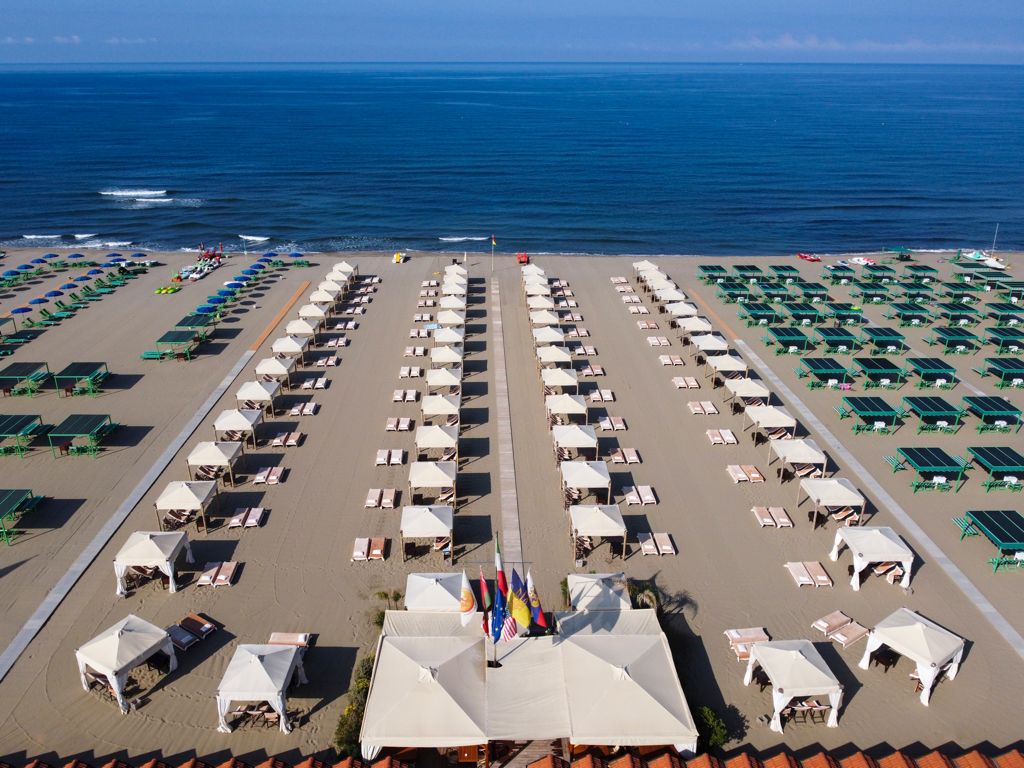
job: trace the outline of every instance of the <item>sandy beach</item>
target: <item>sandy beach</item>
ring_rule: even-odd
[[[172,295],[155,295],[185,254],[152,254],[164,263],[41,335],[1,362],[46,361],[53,372],[75,360],[105,361],[113,375],[99,397],[59,398],[55,391],[0,400],[2,414],[37,414],[49,425],[73,413],[106,413],[122,425],[98,457],[53,457],[47,448],[1,458],[3,487],[32,489],[48,499],[18,524],[26,532],[0,551],[0,652],[9,644],[94,537],[241,360],[246,362],[78,581],[0,684],[0,761],[79,756],[91,762],[113,757],[235,755],[252,762],[268,755],[328,754],[353,667],[378,639],[372,617],[387,604],[376,593],[404,589],[407,573],[453,569],[436,553],[403,563],[397,510],[363,509],[367,488],[398,488],[397,508],[408,502],[406,483],[414,433],[384,432],[388,417],[420,417],[419,403],[392,403],[391,390],[424,384],[397,378],[400,366],[427,364],[404,356],[417,307],[422,281],[434,279],[453,255],[417,253],[399,267],[384,253],[310,254],[311,267],[280,269],[227,313],[211,340],[191,362],[140,360],[139,355],[248,259],[233,255],[221,271]],[[834,442],[861,464],[1018,633],[1024,631],[1019,572],[993,574],[986,560],[996,552],[983,536],[963,540],[950,519],[972,509],[1018,509],[1019,494],[985,493],[977,467],[959,493],[912,493],[909,472],[894,473],[881,457],[905,446],[940,446],[958,456],[973,446],[1021,445],[1018,434],[977,434],[973,417],[955,435],[916,435],[912,418],[895,435],[854,434],[834,411],[839,392],[809,389],[793,370],[799,358],[775,354],[698,276],[698,264],[791,264],[817,282],[823,267],[792,258],[654,258],[730,343],[741,342],[756,377],[776,377],[794,398],[772,383],[768,386],[826,452],[836,476],[849,477],[869,500],[870,524],[893,526],[917,554],[911,592],[871,577],[857,593],[848,585],[849,554],[830,563],[835,523],[813,530],[793,482],[780,484],[763,445],[756,445],[706,373],[645,296],[669,348],[651,348],[608,278],[633,275],[631,257],[538,256],[535,261],[550,277],[568,280],[596,354],[585,358],[607,370],[595,383],[614,392],[614,402],[592,404],[589,417],[622,416],[626,431],[599,434],[602,457],[616,447],[636,448],[641,464],[611,465],[613,490],[629,528],[629,557],[611,560],[607,545],[595,551],[581,571],[616,571],[657,584],[666,597],[663,622],[690,707],[736,708],[729,719],[754,749],[925,744],[1008,745],[1022,735],[1015,707],[1021,657],[875,493],[849,467]],[[454,569],[493,577],[493,535],[520,541],[524,560],[505,565],[531,571],[546,611],[563,609],[560,580],[575,570],[518,265],[508,256],[468,255],[470,279]],[[235,393],[331,265],[344,259],[382,280],[332,369],[304,368],[330,378],[326,390],[287,392],[284,402],[312,399],[320,406],[315,416],[277,416],[261,435],[300,430],[305,438],[296,448],[261,447],[243,460],[242,475],[263,464],[280,464],[287,471],[281,485],[223,487],[208,532],[188,528],[198,569],[207,561],[235,560],[242,566],[232,587],[198,587],[194,570],[176,595],[151,582],[126,598],[116,596],[112,559],[131,531],[155,529],[154,499],[169,481],[187,479],[185,457],[196,442],[213,439],[212,421],[221,410],[235,407]],[[145,692],[140,707],[126,716],[80,687],[74,649],[130,612],[164,627],[191,612],[202,612],[220,627],[208,640],[181,656],[179,669]],[[813,639],[847,691],[838,729],[802,724],[774,734],[756,720],[770,710],[770,693],[742,685],[743,670],[722,634],[726,628],[764,626],[775,639]],[[305,655],[309,682],[288,698],[302,725],[287,735],[269,729],[218,733],[214,692],[237,643],[264,642],[272,631],[316,633],[316,645]],[[928,708],[918,704],[906,659],[891,670],[856,668],[865,642],[842,649],[811,629],[811,622],[838,608],[868,627],[904,605],[968,639],[968,649],[958,677],[939,684]],[[520,530],[502,528],[494,339],[494,300],[500,301]],[[992,348],[950,359],[963,382],[945,398],[998,392],[972,370]],[[836,584],[832,589],[797,588],[782,564],[791,561],[821,560]],[[47,275],[25,289],[0,290],[0,315],[66,281]],[[386,536],[391,548],[386,562],[349,562],[354,537]],[[668,531],[680,552],[674,557],[643,557],[635,540],[644,531]],[[785,506],[796,525],[792,530],[761,529],[749,511],[754,504]],[[236,507],[267,507],[264,525],[242,532],[223,525]],[[724,467],[733,464],[755,464],[767,477],[765,484],[733,484]],[[637,484],[654,486],[657,506],[624,506],[621,488]],[[401,448],[407,453],[402,467],[374,467],[378,448]],[[709,446],[705,429],[731,428],[740,438],[737,446]],[[924,343],[928,328],[902,328],[914,353],[938,355]],[[712,399],[721,415],[693,416],[685,406],[689,399]],[[698,377],[700,390],[676,390],[670,379],[681,375]],[[952,274],[943,254],[920,254],[917,260]],[[891,403],[919,392],[909,386],[881,394]],[[681,354],[684,367],[662,367],[658,355]],[[892,324],[870,305],[864,311],[873,324]],[[1024,408],[1024,390],[997,391]],[[4,267],[38,255],[9,251]],[[848,286],[830,291],[836,301],[848,300]],[[1012,269],[1020,255],[1005,254]]]

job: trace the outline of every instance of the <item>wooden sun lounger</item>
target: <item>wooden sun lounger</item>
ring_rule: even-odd
[[[387,466],[389,453],[388,449],[377,449],[375,457],[375,466]]]
[[[639,485],[636,489],[640,497],[642,505],[656,505],[658,502],[652,486],[646,485]]]
[[[400,465],[404,462],[404,449],[390,449],[388,452],[388,459],[387,463],[389,466]]]
[[[364,561],[368,559],[370,543],[370,538],[361,537],[354,540],[353,550],[351,558],[351,562],[360,561]]]
[[[661,554],[653,534],[649,533],[639,533],[638,538],[642,555],[654,555],[658,556]]]
[[[765,482],[765,478],[757,469],[754,465],[741,465],[741,468],[751,483],[761,483]]]
[[[853,620],[842,611],[836,610],[818,619],[812,623],[811,628],[820,632],[824,635],[828,636],[850,623]]]
[[[283,478],[284,468],[280,466],[270,468],[267,476],[266,483],[269,485],[279,484]]]
[[[269,467],[261,467],[253,478],[252,481],[253,484],[265,484],[268,482],[269,474],[273,468],[268,466]]]
[[[711,401],[699,401],[705,415],[717,415],[719,412],[716,405]]]
[[[734,483],[747,482],[749,479],[747,475],[739,465],[727,465],[726,470]]]
[[[627,486],[623,488],[623,492],[625,499],[627,505],[641,505],[642,501],[638,491],[634,486]]]
[[[763,627],[753,627],[752,628],[730,629],[725,630],[723,634],[726,636],[731,646],[743,644],[749,645],[758,642],[765,642],[770,641],[770,637]]]
[[[379,488],[369,488],[364,504],[364,508],[377,508],[380,504],[382,496],[382,490]]]
[[[203,570],[196,582],[196,586],[212,586],[223,563],[219,561],[208,562],[203,566]]]
[[[708,429],[706,431],[706,435],[711,445],[725,445],[725,441],[719,430]]]
[[[755,506],[750,509],[761,527],[776,527],[776,520],[767,507],[759,506]]]
[[[677,551],[670,535],[666,532],[664,533],[655,533],[654,538],[659,551],[659,555],[668,555],[675,556]]]
[[[815,586],[815,581],[808,571],[804,563],[800,562],[787,562],[784,566],[789,572],[798,587],[805,586]]]
[[[177,624],[169,625],[165,630],[176,650],[185,651],[199,642],[201,639]]]
[[[625,431],[627,428],[625,421],[622,417],[610,417],[612,427],[614,431]]]
[[[227,561],[222,563],[213,582],[212,586],[216,587],[221,586],[230,586],[233,582],[237,568],[238,563],[234,561]]]
[[[304,435],[300,432],[296,431],[287,434],[285,441],[285,447],[298,447]]]
[[[641,458],[637,450],[633,448],[625,448],[621,449],[625,459],[625,464],[641,464]]]
[[[388,488],[383,491],[380,507],[383,509],[393,509],[395,506],[397,494],[397,489],[393,488]]]
[[[775,521],[776,526],[779,528],[793,528],[793,522],[783,507],[769,507],[768,511]]]
[[[866,636],[870,632],[867,628],[855,621],[850,622],[828,635],[829,639],[838,643],[845,648]]]
[[[830,587],[834,586],[832,580],[820,562],[812,561],[805,561],[803,564],[813,581],[815,588],[823,586]]]
[[[370,560],[385,560],[386,538],[382,537],[370,538],[369,553],[367,559]]]
[[[311,401],[306,403],[302,405],[301,416],[310,416],[315,415],[317,407],[317,403]]]

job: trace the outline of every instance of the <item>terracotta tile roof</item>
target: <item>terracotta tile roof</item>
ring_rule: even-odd
[[[917,768],[953,768],[952,762],[946,757],[936,750],[916,759]]]
[[[268,759],[256,765],[254,768],[291,768],[288,764],[276,758],[268,758]]]
[[[683,763],[677,754],[666,753],[646,761],[647,768],[682,768]],[[721,768],[720,761],[714,758],[708,758],[705,754],[687,762],[687,768],[690,764],[694,764],[702,768],[706,766],[710,768]],[[705,764],[705,758],[711,762]]]
[[[781,752],[771,757],[762,760],[762,765],[766,768],[800,768],[800,763],[790,754],[786,752]],[[817,765],[813,768],[819,768]]]
[[[995,768],[993,761],[976,750],[973,750],[963,755],[952,760],[957,768]]]
[[[840,768],[877,768],[878,765],[874,759],[862,752],[859,751],[839,761]]]
[[[202,761],[197,758],[190,758],[181,764],[178,768],[213,768],[210,764]]]
[[[527,765],[527,768],[567,768],[568,762],[562,758],[549,754],[540,759],[533,762]]]
[[[996,757],[994,761],[999,768],[1024,768],[1024,756],[1019,749],[1013,749]]]
[[[588,754],[573,760],[571,764],[572,768],[606,768],[605,762],[601,759],[591,754]]]
[[[687,768],[722,768],[721,761],[717,758],[704,753],[686,762]],[[677,756],[669,754],[664,756],[672,758],[676,761],[677,766],[680,762]],[[648,762],[649,768],[652,764]]]
[[[170,765],[154,758],[139,765],[138,768],[171,768]]]
[[[252,768],[237,758],[231,756],[230,758],[217,766],[217,768]]]
[[[312,757],[309,757],[294,765],[294,768],[327,768],[327,763]]]
[[[823,751],[808,758],[801,760],[800,763],[804,768],[839,768],[838,762],[830,755]]]
[[[642,768],[641,760],[635,756],[628,753],[612,760],[608,761],[607,768]]]
[[[880,768],[916,768],[914,762],[900,751],[896,751],[890,755],[876,760]]]

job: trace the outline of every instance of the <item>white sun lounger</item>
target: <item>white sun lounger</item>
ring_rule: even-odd
[[[623,492],[627,506],[630,505],[641,505],[642,501],[638,490],[633,486],[627,486],[623,488]]]
[[[754,483],[762,483],[766,481],[764,477],[754,465],[741,465],[741,469],[746,475],[749,482]]]
[[[315,379],[311,378],[308,378],[303,380],[300,386],[300,389],[305,390],[312,390],[314,386]]]
[[[410,368],[406,366],[402,366],[404,367],[400,367],[399,378],[408,378],[409,374]],[[398,391],[400,390],[396,390],[396,392]]]
[[[393,488],[388,488],[383,491],[380,505],[382,509],[393,509],[395,506],[397,494],[397,489]]]
[[[234,516],[229,520],[227,528],[241,528],[258,527],[262,522],[265,512],[264,508],[259,507],[251,508],[236,508]]]
[[[378,488],[370,488],[367,493],[366,499],[364,503],[364,508],[377,508],[380,504],[382,496],[382,491]]]
[[[396,389],[393,392],[392,402],[404,402],[404,389]]]
[[[602,431],[613,431],[614,428],[610,417],[600,417],[598,421],[598,429]]]
[[[638,538],[642,555],[653,555],[658,556],[661,554],[653,534],[649,533],[639,533]]]
[[[775,506],[776,507],[769,507],[768,512],[773,518],[777,527],[780,528],[793,528],[793,522],[784,508]]]
[[[402,432],[406,432],[411,431],[412,427],[412,418],[400,418],[398,421],[397,431]]]
[[[295,431],[287,434],[285,441],[285,447],[297,447],[301,441],[303,437],[303,433]]]
[[[317,407],[317,403],[311,401],[303,404],[301,414],[303,416],[310,416],[315,415]]]
[[[404,449],[390,449],[388,452],[388,460],[387,462],[389,466],[398,465],[402,465],[404,458]]]
[[[751,510],[760,526],[761,527],[776,527],[776,522],[773,515],[769,511],[767,507],[759,506],[753,506]]]
[[[398,427],[398,417],[390,417],[386,419],[385,431],[390,432],[397,431]]]
[[[366,561],[368,558],[370,543],[369,538],[365,537],[355,538],[354,542],[351,561]]]
[[[271,447],[284,447],[286,438],[287,440],[288,433],[279,433],[273,437],[270,443]]]
[[[706,435],[709,441],[712,446],[719,445],[725,445],[725,441],[719,430],[708,429],[706,431]]]
[[[839,643],[844,649],[854,643],[868,635],[869,631],[867,628],[855,621],[850,621],[849,623],[840,628],[828,635],[829,639]]]
[[[404,402],[417,402],[417,391],[414,389],[406,389],[404,395]]]
[[[387,466],[388,462],[388,456],[389,452],[388,449],[380,449],[376,451],[375,462],[375,466]]]
[[[642,505],[657,505],[657,498],[652,487],[648,485],[637,486],[637,491],[640,497]]]
[[[321,390],[326,388],[329,379],[325,376],[316,379],[314,384],[313,389]]]
[[[215,562],[208,562],[203,566],[203,570],[196,583],[196,586],[213,586],[217,576],[218,572],[223,564],[221,561]]]
[[[275,466],[270,469],[267,475],[266,483],[269,485],[279,484],[283,478],[284,468],[279,466]]]
[[[750,479],[739,465],[727,465],[725,469],[734,483],[746,482]]]
[[[267,484],[272,467],[260,467],[252,480],[252,484]]]
[[[816,630],[827,636],[840,629],[850,623],[853,620],[842,611],[836,610],[818,619],[811,624],[811,628]]]
[[[803,562],[787,562],[784,566],[789,572],[798,587],[803,586],[814,586],[815,582]]]

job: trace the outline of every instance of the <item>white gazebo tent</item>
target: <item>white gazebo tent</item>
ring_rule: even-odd
[[[341,292],[340,288],[335,286],[331,287],[319,287],[308,295],[308,302],[322,304],[333,305],[336,301]]]
[[[572,362],[572,357],[566,348],[557,346],[545,346],[536,348],[536,354],[540,365],[545,366],[559,366],[564,365],[571,366]]]
[[[542,296],[546,297],[551,295],[550,287],[546,284],[538,282],[529,282],[524,287],[524,291],[527,297],[536,296]]]
[[[418,453],[425,453],[434,450],[440,451],[441,460],[458,462],[458,440],[459,426],[429,425],[417,427],[414,439],[415,445]]]
[[[425,372],[425,387],[427,392],[438,389],[447,389],[456,388],[449,394],[457,394],[461,386],[462,369],[457,367],[431,368]]]
[[[588,423],[588,409],[585,398],[581,395],[560,394],[545,396],[544,404],[546,416],[551,424],[556,418],[565,417],[582,416],[584,425]]]
[[[343,296],[346,290],[346,279],[341,275],[329,273],[326,278],[318,284],[318,290],[328,291],[334,294],[334,300],[336,301]]]
[[[454,344],[459,345],[463,344],[465,339],[465,332],[463,328],[446,327],[442,327],[432,333],[432,340],[435,345],[443,344],[448,345]]]
[[[453,282],[446,278],[441,287],[442,295],[450,295],[463,296],[467,295],[467,286],[459,283]]]
[[[712,331],[713,327],[709,320],[703,317],[681,317],[674,320],[675,327],[681,331],[683,335],[694,334],[706,334]]]
[[[573,611],[593,611],[597,610],[616,611],[632,610],[625,573],[591,574],[568,574],[567,581],[570,605]]]
[[[447,496],[454,503],[456,488],[457,463],[453,461],[418,461],[411,464],[409,470],[409,480],[410,495],[415,499],[416,491],[436,491],[435,498],[441,500]]]
[[[748,419],[751,426],[765,434],[768,438],[775,439],[781,437],[790,438],[795,436],[797,421],[786,409],[780,406],[766,405],[756,406],[752,405],[745,408],[742,422],[744,431],[747,427]]]
[[[533,310],[529,312],[530,324],[537,326],[558,326],[560,323],[560,318],[553,311],[542,309],[540,310]]]
[[[465,286],[468,285],[468,278],[465,274],[454,272],[444,272],[443,282],[452,284]]]
[[[617,538],[621,539],[621,556],[625,559],[627,530],[618,504],[609,505],[573,505],[569,506],[570,528],[570,537],[573,555],[576,551],[576,540],[581,537],[598,537],[609,540]]]
[[[673,304],[686,302],[687,297],[685,293],[676,288],[670,281],[659,284],[663,287],[654,288],[654,295],[656,300],[665,304],[671,303]],[[696,307],[692,313],[696,314]]]
[[[175,563],[184,550],[187,564],[195,562],[187,536],[184,532],[151,532],[137,531],[131,533],[114,558],[114,568],[116,579],[116,593],[120,596],[125,596],[127,592],[126,574],[131,567],[157,568],[169,578],[169,592],[175,593],[177,589],[175,574]]]
[[[554,301],[550,297],[544,296],[532,296],[527,298],[527,307],[532,310],[553,310],[555,307]]]
[[[856,592],[861,584],[861,573],[873,563],[899,563],[903,572],[900,587],[909,588],[914,557],[913,552],[903,539],[890,527],[865,527],[843,527],[838,529],[835,536],[834,545],[829,555],[833,562],[837,562],[844,546],[848,547],[853,555],[853,573],[850,584]]]
[[[798,476],[803,477],[813,476],[822,477],[826,474],[828,460],[826,454],[821,450],[813,439],[807,438],[800,439],[780,440],[771,441],[769,445],[769,466],[777,459],[781,461],[783,465],[790,465]]]
[[[296,365],[296,359],[273,356],[263,359],[256,365],[255,372],[258,379],[265,381],[284,381],[286,386],[290,387],[290,375],[295,371]]]
[[[564,344],[565,338],[565,334],[557,328],[552,326],[544,326],[532,329],[532,334],[535,346],[552,345],[560,345]]]
[[[569,451],[576,451],[580,454],[584,451],[593,451],[595,461],[598,455],[598,439],[594,427],[571,424],[569,425],[553,425],[551,429],[556,456],[567,455]]]
[[[849,479],[833,477],[831,478],[804,478],[800,482],[797,500],[797,507],[802,501],[800,492],[814,503],[815,528],[817,524],[817,517],[824,511],[825,515],[848,508],[860,511],[856,514],[858,520],[862,518],[866,507],[866,500]]]
[[[309,344],[309,338],[290,335],[286,335],[275,340],[272,344],[272,352],[276,355],[287,357],[295,357],[299,358],[300,362],[304,362],[304,354]]]
[[[697,316],[697,309],[695,305],[684,300],[666,304],[664,308],[666,312],[670,314],[675,318],[692,318]],[[711,326],[708,322],[707,332],[711,330]]]
[[[327,302],[321,303],[309,303],[300,307],[297,313],[299,318],[309,320],[312,324],[316,325],[325,321],[328,315]]]
[[[708,356],[706,360],[707,367],[722,375],[723,381],[732,379],[734,376],[745,375],[749,375],[749,369],[745,361],[740,357],[728,353],[720,355]]]
[[[453,310],[441,310],[437,315],[436,321],[441,326],[460,326],[465,325],[466,320],[465,313]]]
[[[217,494],[217,481],[170,481],[155,502],[156,515],[162,532],[163,530],[163,513],[174,512],[189,518],[195,513],[202,519],[202,529],[207,529],[206,511]]]
[[[563,461],[559,464],[564,496],[569,491],[596,491],[600,489],[605,490],[605,503],[611,503],[611,479],[607,464],[603,461]]]
[[[451,423],[453,417],[457,423],[461,405],[460,396],[442,395],[432,394],[423,397],[421,403],[421,411],[424,423],[428,423],[439,417],[447,421],[449,426],[457,426]]]
[[[463,347],[456,345],[443,345],[434,347],[430,351],[431,366],[442,367],[453,365],[461,365],[463,360]]]
[[[291,729],[286,710],[286,692],[294,675],[300,684],[308,682],[303,668],[301,648],[289,645],[242,644],[237,647],[225,671],[217,690],[218,732],[228,733],[232,730],[226,719],[232,702],[266,702],[278,714],[281,732],[288,733]]]
[[[428,539],[433,544],[436,551],[443,551],[445,539],[454,564],[454,539],[453,532],[454,508],[449,505],[433,505],[413,506],[402,507],[400,530],[403,547],[403,561],[407,560],[406,539]],[[457,588],[457,594],[461,594],[461,576],[460,584]],[[406,607],[413,611],[407,600]]]
[[[656,293],[661,290],[679,290],[679,285],[666,276],[653,272],[645,272],[643,278],[648,290]],[[649,279],[646,277],[650,275]]]
[[[644,272],[654,270],[659,270],[658,266],[649,260],[645,259],[637,262],[633,262],[631,266],[635,272]]]
[[[236,400],[241,410],[261,410],[274,415],[274,401],[281,389],[280,383],[276,381],[249,381],[242,384],[236,393]]]
[[[358,275],[359,271],[358,264],[351,264],[346,260],[333,265],[332,271],[337,272],[344,272],[353,275]]]
[[[525,280],[525,278],[532,275],[537,276],[541,276],[545,275],[545,271],[537,265],[532,263],[523,266],[521,269],[521,274]]]
[[[444,296],[439,300],[438,305],[440,309],[444,309],[461,311],[465,311],[467,306],[466,302],[464,299],[457,296]]]
[[[748,378],[727,379],[722,382],[729,391],[732,397],[743,401],[744,405],[766,404],[771,396],[770,390],[764,385],[762,381]],[[717,360],[723,358],[717,357],[712,359]]]
[[[757,642],[752,645],[743,683],[748,687],[753,680],[755,670],[759,665],[772,684],[773,714],[770,724],[771,730],[782,733],[781,714],[794,699],[808,697],[828,697],[830,707],[827,720],[828,727],[837,727],[839,711],[843,696],[843,687],[812,643],[807,640],[786,640],[780,641]]]
[[[213,426],[215,439],[238,440],[251,441],[252,445],[256,447],[255,427],[263,422],[263,411],[256,409],[229,409],[221,412],[215,420]]]
[[[289,321],[286,326],[285,331],[288,337],[307,340],[312,339],[315,344],[317,334],[324,326],[324,320],[320,320],[304,317]]]
[[[233,473],[233,466],[235,462],[242,454],[242,443],[237,441],[225,442],[217,442],[205,441],[197,444],[188,455],[187,460],[189,479],[207,480],[216,479],[226,473],[230,480],[231,486],[235,487],[235,479]]]
[[[725,339],[718,335],[714,334],[691,335],[690,341],[694,348],[706,355],[717,354],[724,354],[728,352],[729,346]]]
[[[166,631],[134,615],[130,614],[77,649],[76,657],[81,683],[87,692],[90,688],[90,674],[103,675],[112,689],[122,713],[127,714],[130,706],[123,695],[130,671],[158,653],[165,653],[169,659],[169,672],[177,669],[177,660],[171,640]]]
[[[543,385],[546,388],[552,388],[557,387],[562,391],[571,388],[574,392],[578,394],[579,388],[578,374],[575,370],[559,368],[542,368],[540,372]]]
[[[917,675],[921,685],[920,700],[923,705],[928,706],[931,693],[936,683],[943,675],[951,680],[955,678],[964,653],[965,640],[930,620],[906,608],[900,608],[877,624],[867,637],[867,645],[859,664],[860,669],[868,669],[871,655],[884,645],[915,662]]]
[[[463,572],[453,573],[410,573],[407,577],[406,588],[404,594],[404,602],[406,611],[418,611],[434,613],[459,613],[461,608],[461,594],[463,578]]]
[[[446,274],[459,275],[464,276],[468,275],[468,270],[464,267],[458,264],[449,264],[444,267],[444,273]]]

